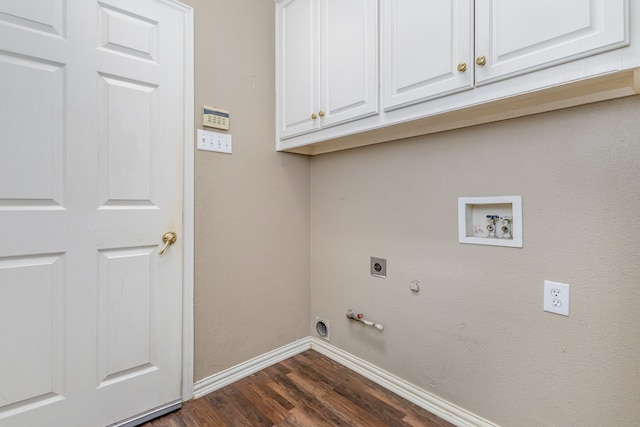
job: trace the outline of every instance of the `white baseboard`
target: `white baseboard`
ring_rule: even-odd
[[[214,391],[252,374],[311,348],[310,337],[306,337],[295,342],[282,347],[220,372],[202,380],[198,381],[194,384],[193,392],[194,398],[198,398]]]
[[[194,384],[194,398],[198,398],[286,359],[307,350],[312,349],[326,356],[340,364],[360,374],[388,390],[398,395],[459,427],[498,427],[497,425],[436,396],[374,365],[344,351],[323,340],[313,337],[307,337],[262,355],[204,379]]]
[[[398,395],[459,427],[499,427],[490,422],[432,394],[380,368],[315,337],[311,337],[311,348],[350,369],[362,375],[388,390]]]

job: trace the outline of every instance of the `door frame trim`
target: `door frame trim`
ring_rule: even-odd
[[[194,196],[194,69],[194,13],[193,8],[177,0],[160,0],[163,2],[183,12],[184,32],[184,66],[183,70],[184,80],[184,114],[183,121],[184,125],[183,148],[184,163],[183,168],[183,268],[182,284],[183,292],[182,349],[182,380],[181,395],[182,401],[193,399],[194,375],[194,238],[195,233],[194,220],[195,207]]]
[[[185,80],[185,118],[184,156],[183,229],[184,240],[183,251],[183,352],[182,395],[183,401],[189,400],[193,397],[194,369],[193,363],[194,357],[194,237],[195,233],[194,218],[195,213],[194,184],[195,173],[194,166],[194,48],[194,21],[193,8],[183,5],[186,9],[185,14],[185,68],[184,72]]]

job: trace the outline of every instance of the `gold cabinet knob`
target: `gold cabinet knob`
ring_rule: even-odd
[[[319,111],[318,115],[320,116],[318,117],[324,117],[325,115],[326,114],[322,111]]]
[[[486,57],[484,56],[478,56],[476,59],[476,64],[480,66],[484,66],[486,63]]]
[[[317,119],[317,115],[314,113],[312,113],[311,118],[313,120]]]
[[[458,64],[457,69],[460,72],[465,72],[467,69],[467,64],[463,62]]]

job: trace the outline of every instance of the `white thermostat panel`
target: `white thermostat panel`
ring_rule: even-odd
[[[203,126],[215,128],[225,130],[229,130],[229,111],[213,107],[203,106]]]

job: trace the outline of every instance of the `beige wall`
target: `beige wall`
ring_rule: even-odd
[[[331,343],[501,426],[632,426],[640,419],[640,125],[640,97],[636,97],[314,157],[312,161],[312,219],[311,316],[321,315],[331,323]],[[458,196],[522,195],[525,245],[522,249],[458,244],[457,239],[457,200]],[[571,314],[570,318],[542,312],[543,281],[547,279],[571,284]],[[346,321],[344,312],[351,307],[384,324],[384,332]],[[388,258],[388,279],[369,277],[369,256]],[[420,294],[409,292],[410,280],[422,281]]]
[[[186,0],[195,10],[195,95],[196,127],[201,128],[201,105],[218,106],[230,110],[234,151],[232,155],[195,151],[195,379],[199,380],[309,335],[309,158],[275,152],[274,2],[261,0]]]
[[[195,377],[196,381],[313,333],[310,319],[319,314],[331,323],[331,343],[462,407],[503,426],[549,426],[634,425],[640,417],[640,309],[640,220],[639,160],[640,156],[640,97],[621,100],[310,158],[274,152],[274,4],[267,0],[187,0],[195,9],[196,39],[196,127],[200,127],[199,109],[204,103],[230,109],[234,150],[233,156],[196,151]],[[463,196],[507,195],[522,194],[524,209],[524,248],[518,249],[457,244],[457,197]],[[542,312],[542,285],[544,278],[572,284],[571,318]],[[350,306],[385,324],[383,333],[348,322],[343,316]],[[368,276],[368,262],[371,255],[388,258],[389,277],[385,280]],[[415,295],[407,288],[410,280],[422,281],[421,293]]]

